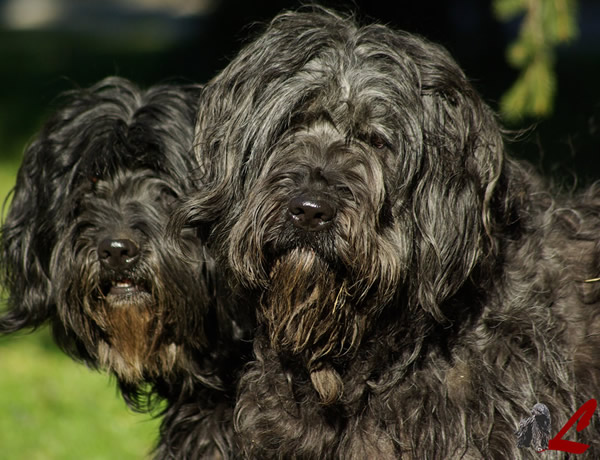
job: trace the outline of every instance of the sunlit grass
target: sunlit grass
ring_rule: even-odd
[[[28,336],[19,336],[0,339],[0,457],[4,459],[140,459],[148,456],[157,433],[156,421],[147,416],[131,413],[116,392],[114,384],[107,376],[93,372],[82,365],[72,362],[44,339],[48,331],[42,331]]]
[[[157,437],[159,421],[147,415],[135,414],[128,409],[115,388],[115,382],[106,375],[89,369],[71,360],[53,345],[48,329],[44,329],[28,334],[17,334],[0,338],[0,458],[4,460],[71,460],[75,459],[98,460],[144,459],[148,457]],[[2,203],[14,184],[17,165],[10,162],[0,162],[0,199]],[[0,304],[0,310],[4,310],[4,305]]]

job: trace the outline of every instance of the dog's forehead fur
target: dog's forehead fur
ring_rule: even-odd
[[[94,216],[95,228],[114,229],[128,226],[146,228],[149,222],[154,222],[155,233],[160,234],[166,225],[169,210],[182,195],[184,189],[167,175],[150,170],[137,170],[119,169],[109,177],[92,181],[85,181],[75,189],[72,199],[65,199],[61,212],[65,214],[62,219],[68,223],[77,221],[88,222]]]
[[[417,138],[417,133],[411,131],[422,114],[421,92],[417,66],[402,50],[390,47],[387,53],[382,52],[381,46],[374,43],[359,44],[360,36],[353,41],[346,37],[330,47],[316,46],[311,50],[311,43],[303,44],[299,38],[298,49],[304,49],[307,56],[295,56],[294,62],[288,62],[282,57],[282,63],[270,61],[265,64],[282,72],[265,79],[266,87],[264,92],[256,94],[254,102],[260,111],[260,121],[280,123],[283,130],[287,126],[301,123],[307,125],[319,119],[328,119],[340,134],[347,137],[358,137],[376,132],[392,144],[397,144],[402,137]],[[363,34],[370,38],[368,29]]]
[[[326,11],[318,13],[292,13],[279,15],[256,40],[248,45],[206,88],[208,102],[200,108],[197,131],[201,136],[197,155],[208,183],[224,176],[219,170],[229,169],[231,181],[254,181],[282,136],[299,126],[308,126],[319,120],[328,120],[341,135],[349,139],[365,140],[374,133],[387,143],[397,158],[396,163],[402,163],[416,171],[422,153],[430,144],[429,157],[439,156],[449,170],[464,170],[465,164],[475,173],[497,174],[501,157],[474,152],[483,138],[493,144],[481,150],[495,150],[503,142],[493,116],[466,79],[461,69],[443,48],[420,37],[378,25],[360,26],[334,13]],[[483,137],[482,128],[490,131]]]
[[[56,113],[45,126],[39,142],[41,151],[39,160],[49,172],[49,183],[61,188],[67,184],[68,191],[91,179],[110,179],[124,169],[136,170],[146,168],[160,174],[172,176],[176,182],[183,184],[189,183],[189,173],[195,166],[190,156],[184,143],[179,139],[192,139],[193,124],[195,117],[195,105],[191,101],[200,94],[199,86],[157,86],[145,91],[139,90],[134,84],[118,78],[108,78],[91,88],[69,92],[64,95],[64,108]],[[187,119],[187,123],[180,121]]]
[[[183,193],[183,188],[172,180],[167,174],[162,174],[158,172],[146,169],[135,170],[123,169],[118,169],[111,176],[101,179],[94,179],[90,180],[90,184],[83,184],[83,195],[87,195],[91,198],[94,197],[99,200],[103,200],[111,205],[116,205],[121,202],[126,202],[133,198],[137,201],[144,202],[151,204],[163,195],[174,198]]]

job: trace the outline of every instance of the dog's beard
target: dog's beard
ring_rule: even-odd
[[[96,311],[93,315],[93,320],[105,332],[105,340],[100,341],[98,345],[98,359],[101,366],[114,372],[122,379],[133,383],[141,380],[147,375],[157,375],[169,373],[174,367],[178,354],[176,345],[167,341],[162,337],[164,333],[163,314],[155,301],[144,302],[134,301],[130,303],[122,301],[116,306],[104,301],[95,307]]]
[[[57,288],[59,315],[62,323],[77,336],[99,367],[115,374],[123,381],[137,383],[148,377],[171,374],[177,367],[185,365],[179,361],[185,359],[181,347],[174,342],[170,315],[182,307],[183,298],[177,294],[171,283],[161,279],[157,255],[150,256],[136,269],[136,273],[120,281],[110,281],[112,277],[102,272],[93,251],[84,249],[75,252],[72,259],[65,257],[69,262],[61,265],[62,273],[55,278],[67,281]]]
[[[64,313],[68,318],[69,323],[97,359],[99,367],[115,373],[122,380],[133,383],[141,381],[144,377],[170,373],[179,359],[178,346],[166,339],[165,314],[161,306],[164,302],[158,301],[156,293],[141,293],[116,299],[101,293],[98,288],[90,295],[83,295],[81,291],[72,290],[68,298],[69,311]],[[82,306],[79,308],[72,308],[78,304]]]
[[[334,403],[341,396],[342,388],[341,378],[331,364],[331,361],[353,353],[364,335],[367,322],[365,314],[359,312],[350,300],[348,280],[344,278],[338,279],[335,271],[331,270],[326,262],[310,249],[298,248],[287,253],[276,261],[270,273],[270,286],[261,299],[261,312],[268,328],[271,345],[275,350],[301,357],[310,373],[311,379],[324,404]]]

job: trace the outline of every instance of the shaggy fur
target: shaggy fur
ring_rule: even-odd
[[[70,92],[63,107],[50,119],[26,151],[14,191],[12,202],[2,229],[2,280],[8,290],[8,309],[0,319],[0,332],[6,333],[50,323],[55,341],[71,357],[115,374],[126,400],[137,409],[149,409],[158,397],[168,401],[157,457],[164,458],[176,457],[183,446],[177,423],[170,421],[190,399],[195,402],[194,418],[211,420],[196,427],[193,434],[197,451],[207,454],[230,449],[231,422],[224,428],[223,420],[231,420],[233,403],[228,401],[227,380],[239,354],[230,345],[235,326],[216,297],[219,283],[214,264],[194,229],[185,229],[181,234],[185,257],[172,250],[164,236],[170,213],[181,196],[191,193],[196,166],[192,152],[194,123],[201,91],[197,86],[157,86],[143,92],[125,79],[107,78],[88,90]]]
[[[353,20],[325,10],[282,13],[208,85],[199,116],[197,153],[206,186],[178,211],[173,228],[192,223],[210,226],[209,245],[244,300],[256,310],[259,324],[254,341],[254,357],[240,380],[234,422],[245,457],[261,459],[539,458],[533,449],[518,449],[515,431],[537,401],[546,405],[559,429],[585,400],[599,395],[600,283],[590,281],[600,275],[600,194],[596,188],[574,198],[554,196],[529,168],[507,156],[498,121],[445,50],[419,37],[377,25],[358,26]],[[592,444],[587,458],[600,458],[600,432],[594,416],[591,426],[569,438]],[[548,458],[563,457],[562,452],[546,452]]]

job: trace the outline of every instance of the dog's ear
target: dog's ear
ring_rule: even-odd
[[[503,166],[504,148],[500,129],[492,112],[467,81],[462,72],[444,50],[436,48],[428,51],[429,60],[420,66],[422,110],[422,144],[420,153],[421,165],[412,205],[417,228],[416,271],[410,278],[415,280],[411,288],[414,300],[440,321],[444,320],[443,303],[456,294],[477,269],[485,267],[487,256],[494,251],[494,231],[497,210],[493,209],[494,197]]]
[[[8,310],[0,316],[0,333],[10,333],[24,328],[37,327],[49,318],[52,303],[51,294],[51,286],[47,271],[54,232],[52,219],[48,214],[52,198],[48,184],[49,179],[44,163],[44,147],[42,142],[36,139],[25,152],[23,163],[18,174],[16,184],[12,192],[12,202],[2,227],[0,256],[1,276],[0,282],[8,295]]]

